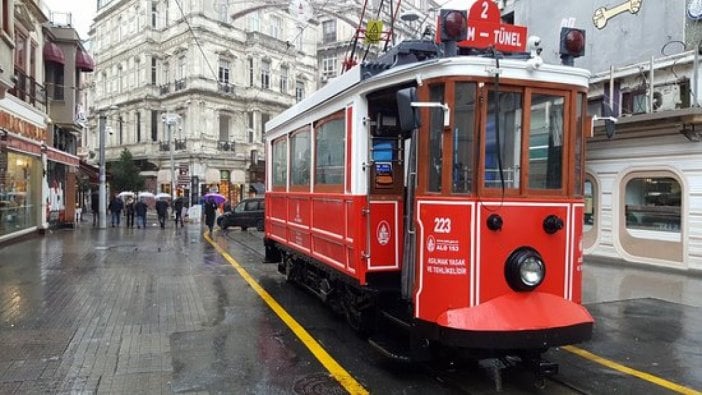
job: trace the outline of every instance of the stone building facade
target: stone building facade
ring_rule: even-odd
[[[106,158],[108,163],[117,159],[124,148],[128,149],[139,163],[150,191],[170,193],[172,172],[177,195],[187,196],[194,203],[206,192],[217,191],[236,201],[247,195],[252,181],[248,172],[263,156],[262,134],[265,122],[315,89],[316,63],[313,30],[302,30],[301,40],[293,40],[298,34],[294,18],[285,10],[275,9],[262,14],[253,2],[230,7],[227,2],[199,1],[104,0],[98,2],[97,15],[90,32],[90,39],[98,70],[87,86],[89,109],[88,145],[95,151],[99,142],[98,114],[107,115]]]

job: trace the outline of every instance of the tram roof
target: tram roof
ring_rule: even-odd
[[[494,78],[495,58],[480,56],[455,56],[457,57],[437,58],[394,67],[367,78],[362,75],[363,68],[360,64],[333,79],[326,85],[298,103],[283,112],[266,123],[266,134],[307,115],[309,111],[323,106],[334,100],[348,98],[354,95],[363,95],[382,88],[418,79],[424,80],[440,77],[461,77]],[[570,85],[587,88],[590,75],[588,70],[570,66],[543,64],[537,69],[529,69],[526,59],[514,59],[504,58],[499,61],[501,79],[509,79]]]

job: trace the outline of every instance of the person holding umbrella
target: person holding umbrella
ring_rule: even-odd
[[[166,199],[161,198],[157,202],[156,201],[155,208],[157,212],[159,222],[162,229],[166,227],[165,226],[167,214],[169,204],[164,200]]]
[[[175,212],[175,225],[177,229],[178,223],[182,227],[184,226],[182,213],[184,204],[183,202],[183,198],[181,197],[177,197],[179,198],[176,198],[173,204],[173,208]]]
[[[207,197],[204,202],[205,222],[209,229],[209,234],[212,235],[214,223],[215,222],[216,212],[218,206],[213,197]]]
[[[146,215],[148,207],[143,199],[139,199],[135,205],[134,208],[136,216],[137,228],[146,228]]]
[[[134,224],[135,208],[135,204],[134,199],[130,196],[127,198],[125,210],[126,212],[127,228],[133,228]]]

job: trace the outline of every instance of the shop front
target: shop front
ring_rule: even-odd
[[[24,233],[35,229],[40,225],[38,215],[41,205],[41,160],[40,156],[16,152],[6,148],[0,148],[0,240],[14,233]]]

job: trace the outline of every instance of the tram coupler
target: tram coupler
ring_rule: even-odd
[[[534,372],[534,376],[535,380],[534,385],[538,388],[543,389],[545,386],[545,378],[554,375],[558,373],[559,367],[557,363],[551,362],[539,357],[538,358],[526,359],[525,358],[524,362],[527,367]]]

